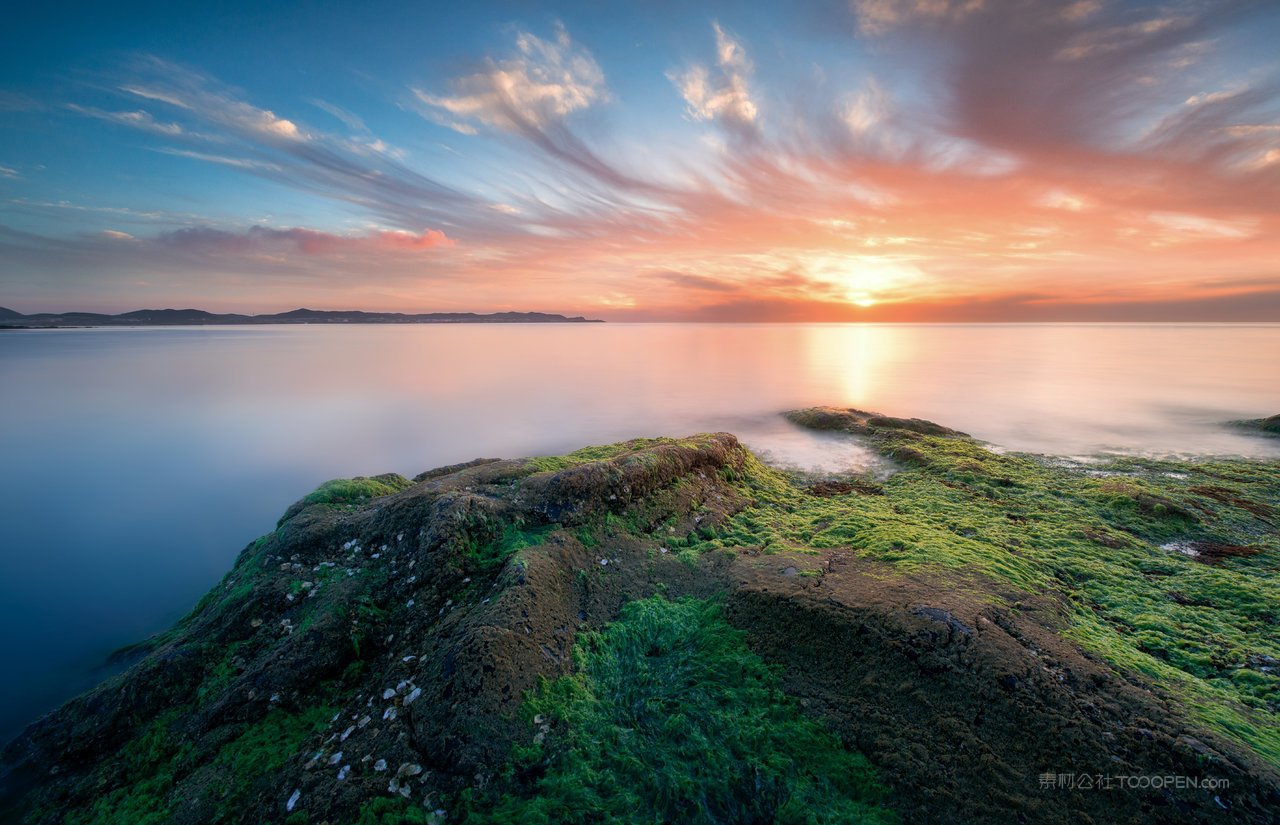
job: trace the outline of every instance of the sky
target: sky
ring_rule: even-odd
[[[413,312],[539,310],[623,321],[1280,321],[1280,1],[820,0],[816,2],[305,2],[258,2],[21,4],[6,11],[0,38],[0,305],[23,312],[183,307],[258,313],[303,307]]]

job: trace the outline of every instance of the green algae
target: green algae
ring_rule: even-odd
[[[103,789],[89,807],[65,812],[64,825],[162,825],[170,821],[172,804],[171,793],[176,778],[187,771],[195,748],[172,732],[174,725],[181,717],[183,709],[174,709],[158,716],[120,750],[115,761],[119,779],[117,786]]]
[[[213,762],[213,769],[228,776],[230,780],[222,784],[226,792],[217,803],[214,822],[239,822],[243,805],[263,782],[270,782],[289,759],[299,754],[310,737],[324,728],[338,710],[335,706],[320,704],[292,712],[272,707],[261,720],[243,730],[236,738],[222,747]]]
[[[1280,541],[1271,515],[1280,509],[1280,464],[1256,461],[1228,460],[1174,462],[1123,457],[1094,464],[1069,464],[1026,454],[998,453],[967,437],[893,432],[872,432],[870,444],[891,457],[910,451],[911,461],[879,485],[882,496],[858,492],[822,497],[809,494],[794,476],[749,460],[732,479],[751,497],[751,505],[736,513],[713,534],[689,543],[691,551],[750,546],[771,550],[818,551],[840,548],[890,565],[899,572],[929,571],[995,601],[1016,601],[1018,593],[1046,595],[1064,605],[1067,636],[1124,671],[1136,673],[1170,691],[1195,718],[1280,765],[1280,666],[1280,643]],[[1207,541],[1246,549],[1244,556],[1207,560],[1177,550]]]
[[[524,459],[526,466],[537,472],[553,472],[588,463],[609,460],[657,445],[681,443],[679,439],[667,438],[640,438],[614,444],[588,446],[560,456],[541,456]]]
[[[892,823],[898,818],[884,806],[885,792],[865,756],[847,749],[820,724],[805,717],[779,687],[779,677],[744,645],[744,633],[729,626],[716,603],[687,599],[672,602],[654,597],[626,604],[619,618],[601,631],[581,634],[575,650],[575,673],[543,684],[527,700],[523,714],[532,727],[529,744],[517,745],[507,778],[516,788],[495,801],[473,800],[467,821],[477,823],[667,822]]]

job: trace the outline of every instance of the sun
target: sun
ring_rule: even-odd
[[[879,255],[822,253],[804,259],[804,265],[817,281],[826,285],[831,297],[865,309],[894,299],[902,290],[920,282],[924,274],[904,255]]]

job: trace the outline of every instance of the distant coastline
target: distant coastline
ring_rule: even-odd
[[[459,324],[482,323],[604,323],[600,320],[542,312],[503,312],[484,314],[465,312],[445,312],[412,314],[389,312],[327,311],[302,308],[283,313],[252,315],[229,313],[221,314],[195,309],[145,309],[119,314],[80,312],[23,314],[0,306],[0,329],[42,329],[72,327],[304,324]]]

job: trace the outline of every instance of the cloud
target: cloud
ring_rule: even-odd
[[[779,80],[758,76],[739,40],[714,23],[715,60],[671,75],[690,117],[722,127],[698,138],[715,144],[644,146],[645,154],[624,155],[608,135],[608,90],[600,64],[560,27],[547,39],[519,32],[508,53],[414,98],[420,113],[501,145],[508,167],[469,166],[473,182],[448,187],[394,151],[346,111],[314,104],[338,120],[325,132],[283,104],[268,110],[204,74],[152,61],[124,82],[132,108],[143,98],[153,122],[180,125],[157,150],[261,178],[339,203],[378,228],[350,233],[302,228],[195,226],[185,233],[155,234],[111,213],[72,239],[27,238],[2,250],[7,271],[122,273],[248,288],[259,274],[267,285],[389,284],[419,301],[447,277],[450,300],[475,309],[538,305],[627,318],[894,320],[1084,319],[1180,313],[1201,298],[1222,316],[1257,317],[1242,294],[1265,295],[1280,259],[1280,89],[1266,64],[1243,73],[1231,38],[1255,19],[1231,2],[1179,6],[1180,13],[1108,3],[930,2],[855,5],[875,23],[859,35],[877,56],[876,76],[828,73],[823,81],[773,97],[765,130],[754,87]],[[86,236],[109,222],[138,236],[136,243]],[[1194,71],[1169,70],[1191,50],[1198,56]],[[1208,290],[1210,277],[1246,285]]]
[[[939,24],[957,21],[983,10],[986,4],[985,0],[853,0],[852,6],[861,32],[870,35],[881,34],[891,29],[911,23]],[[1078,2],[1070,5],[1062,13],[1064,19],[1080,19],[1091,14],[1095,4]]]
[[[884,122],[890,113],[891,107],[887,93],[874,78],[869,78],[862,89],[846,101],[841,111],[841,117],[851,133],[858,136],[865,135]]]
[[[304,126],[297,120],[245,101],[240,93],[195,70],[153,57],[142,57],[133,63],[130,79],[116,84],[122,94],[171,106],[184,122],[177,125],[184,131],[159,130],[181,144],[159,150],[170,154],[242,170],[308,193],[340,201],[371,213],[383,222],[411,230],[424,225],[450,225],[469,221],[472,231],[482,235],[497,223],[485,200],[459,191],[403,164],[399,153],[370,134],[356,141]],[[159,122],[141,117],[118,118],[119,113],[101,113],[139,127]],[[200,143],[218,143],[217,152],[206,151]],[[198,125],[200,132],[187,126],[187,122]]]
[[[181,124],[156,121],[151,114],[143,110],[123,111],[106,111],[101,109],[73,104],[67,104],[66,109],[81,115],[162,135],[173,137],[186,134]]]
[[[416,233],[397,230],[376,230],[352,234],[337,234],[303,227],[281,228],[254,226],[244,231],[231,231],[208,227],[182,229],[163,234],[153,241],[157,244],[173,248],[204,253],[239,255],[269,252],[294,252],[307,256],[340,255],[354,253],[413,253],[440,248],[451,248],[456,244],[441,231],[429,229]]]
[[[319,99],[310,99],[310,103],[343,123],[354,131],[363,134],[368,134],[369,130],[364,121],[354,114],[338,106]]]
[[[18,179],[23,176],[16,170],[10,167],[0,166],[0,178],[11,179]]]
[[[167,147],[154,150],[159,153],[217,164],[241,169],[254,171],[281,172],[282,168],[278,165],[248,158],[232,157],[191,150],[186,150]]]
[[[474,133],[473,122],[512,133],[524,133],[532,129],[543,129],[564,119],[571,114],[608,100],[609,96],[603,72],[590,53],[574,43],[563,26],[558,26],[553,40],[544,40],[525,31],[516,37],[517,56],[499,61],[487,60],[482,70],[454,80],[452,95],[437,95],[415,88],[416,98],[428,107],[441,122],[465,133]]]
[[[570,116],[610,100],[604,74],[589,51],[573,42],[565,28],[557,24],[555,38],[547,41],[525,31],[516,35],[516,54],[500,61],[488,59],[480,71],[454,79],[452,95],[438,95],[414,87],[412,91],[427,117],[467,135],[478,134],[477,125],[516,137],[535,147],[555,168],[559,177],[569,176],[582,190],[576,194],[596,203],[620,201],[627,193],[658,194],[663,187],[626,172],[604,159],[570,127]]]
[[[668,75],[686,101],[688,114],[697,120],[718,122],[741,134],[752,135],[756,132],[759,110],[752,98],[748,81],[754,69],[740,43],[726,32],[718,22],[712,22],[717,52],[715,71],[702,64],[696,64],[681,72]]]
[[[304,141],[308,138],[293,121],[279,116],[269,110],[258,108],[209,87],[199,75],[153,59],[151,63],[165,71],[172,86],[126,85],[120,87],[122,91],[141,98],[165,103],[193,112],[196,116],[243,136],[285,141]]]
[[[693,273],[668,271],[654,273],[653,276],[673,285],[686,289],[710,292],[737,292],[742,289],[741,285],[719,279]]]

